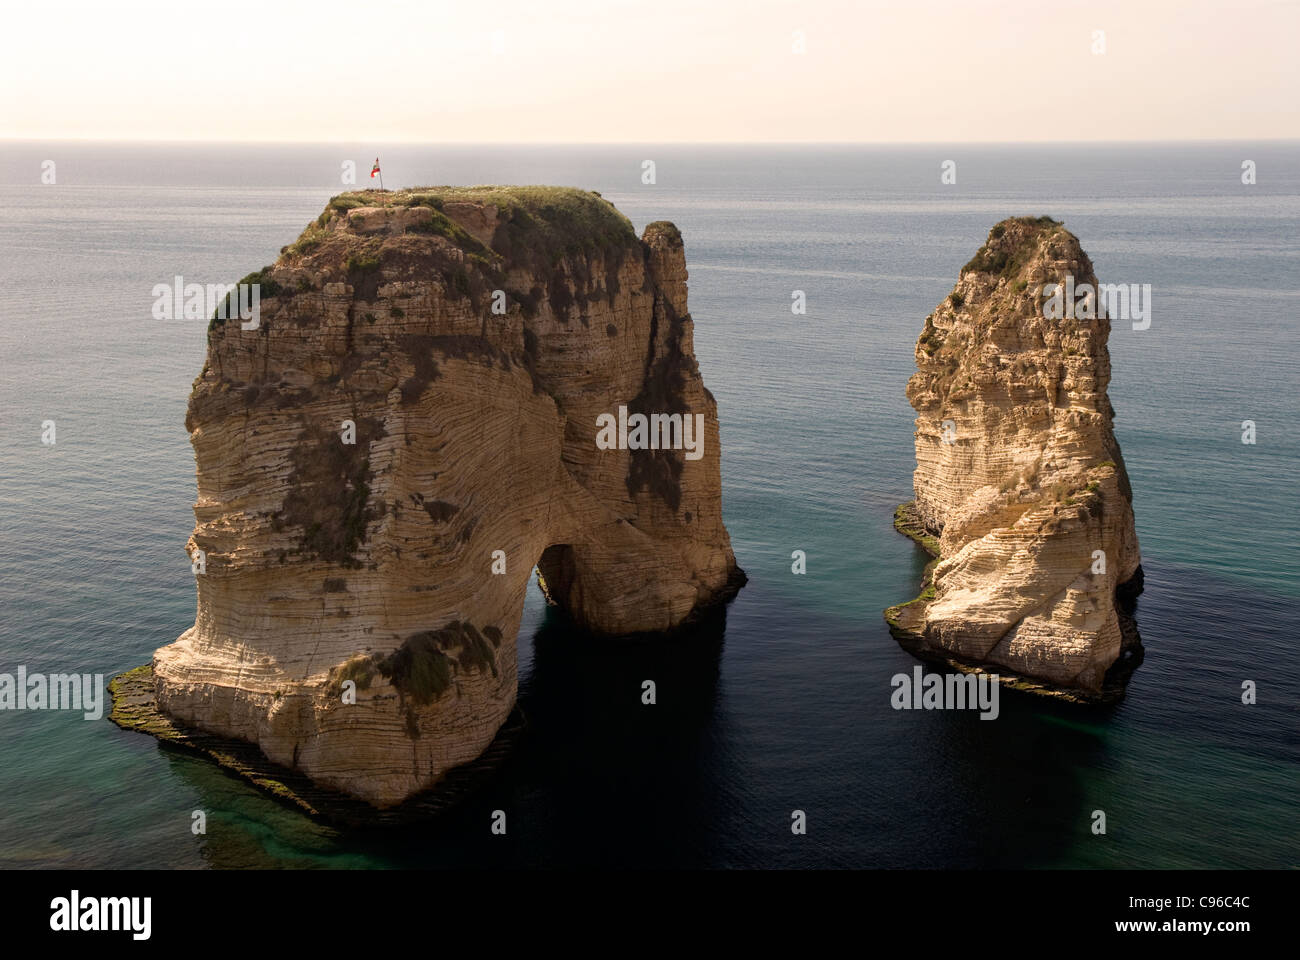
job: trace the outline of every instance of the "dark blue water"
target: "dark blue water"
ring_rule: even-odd
[[[314,824],[199,760],[162,751],[151,739],[69,713],[0,712],[0,866],[652,865],[743,866],[1299,866],[1295,793],[1300,781],[1300,558],[1297,314],[1300,310],[1300,144],[1276,143],[1065,147],[406,147],[383,151],[386,185],[550,182],[600,190],[638,225],[670,218],[686,237],[697,355],[722,417],[724,514],[749,584],[721,618],[680,641],[621,646],[578,640],[531,594],[520,639],[520,697],[532,729],[513,765],[479,800],[447,820],[398,832],[345,834]],[[273,260],[336,192],[343,159],[365,168],[373,147],[8,144],[0,157],[0,668],[111,673],[140,664],[192,623],[195,592],[183,546],[193,523],[194,465],[183,422],[190,385],[203,363],[205,323],[151,320],[152,286],[175,276],[228,283]],[[1148,586],[1137,611],[1147,656],[1119,707],[1082,709],[1004,694],[996,722],[957,712],[894,712],[889,677],[914,665],[888,635],[879,611],[914,594],[924,557],[891,527],[892,507],[910,496],[913,415],[903,396],[917,333],[997,219],[1049,213],[1079,236],[1102,280],[1153,284],[1153,324],[1141,333],[1117,322],[1111,340],[1116,428],[1131,476]],[[489,834],[489,810],[508,811],[507,837]],[[640,705],[640,680],[657,678],[658,705]],[[1240,184],[1241,160],[1257,161],[1259,184]],[[957,160],[958,184],[940,185],[939,164]],[[808,575],[790,574],[792,550],[807,551]],[[808,316],[790,314],[793,289],[806,291]],[[190,834],[194,809],[208,812],[207,835]],[[1258,683],[1258,704],[1240,703],[1242,680]],[[794,809],[807,811],[808,835],[790,833]],[[640,183],[642,160],[656,160],[657,185]],[[45,419],[57,421],[57,446],[40,444]],[[1106,811],[1108,834],[1091,834],[1092,810]],[[56,160],[57,184],[39,182],[44,159]],[[1258,443],[1240,443],[1244,419],[1257,422]]]

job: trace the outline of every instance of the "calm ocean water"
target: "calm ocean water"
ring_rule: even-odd
[[[553,183],[600,190],[638,225],[670,218],[685,236],[698,359],[722,417],[724,514],[749,584],[714,628],[678,643],[592,646],[565,634],[532,590],[519,641],[521,696],[532,730],[514,765],[471,806],[444,821],[387,833],[340,833],[313,823],[199,760],[163,751],[151,739],[69,713],[0,712],[0,866],[328,867],[587,864],[758,867],[1300,867],[1295,794],[1300,784],[1300,558],[1298,332],[1300,297],[1300,143],[1063,147],[405,147],[381,150],[387,184]],[[53,144],[4,143],[0,158],[0,669],[113,673],[142,663],[191,624],[196,601],[184,545],[193,524],[194,462],[183,423],[188,392],[203,363],[205,322],[151,320],[151,287],[172,277],[228,283],[267,263],[340,191],[340,162],[351,158],[365,177],[374,147]],[[893,712],[889,677],[914,665],[889,636],[880,610],[914,596],[924,557],[890,527],[893,506],[910,497],[913,415],[903,396],[920,325],[999,218],[1051,214],[1079,236],[1102,280],[1153,284],[1153,324],[1142,333],[1116,322],[1111,342],[1116,429],[1133,482],[1147,584],[1137,615],[1147,654],[1120,706],[1078,709],[1004,693],[997,722],[957,712]],[[629,694],[646,675],[660,678],[654,711]],[[508,810],[510,834],[490,836],[488,811]],[[791,316],[791,290],[807,292],[808,316]],[[1257,161],[1258,185],[1240,184],[1241,160]],[[939,164],[957,160],[958,184],[940,185]],[[807,576],[790,574],[793,549],[808,552]],[[190,834],[192,810],[207,811],[207,836]],[[57,446],[41,445],[41,421],[57,421]],[[808,835],[791,835],[793,809],[807,811]],[[658,184],[640,184],[642,160],[656,160]],[[1258,683],[1257,705],[1239,702],[1243,679]],[[1091,835],[1091,811],[1106,811],[1108,834]],[[57,184],[41,185],[41,161],[56,161]],[[1258,444],[1240,443],[1244,419],[1258,424]]]

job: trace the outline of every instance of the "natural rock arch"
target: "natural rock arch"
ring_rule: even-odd
[[[264,285],[257,329],[213,321],[205,370],[196,382],[187,419],[198,467],[197,525],[188,547],[206,551],[195,625],[154,657],[159,708],[189,725],[256,743],[269,758],[379,806],[397,804],[481,753],[514,707],[516,636],[534,562],[552,598],[582,627],[599,635],[667,630],[731,594],[742,581],[721,516],[718,412],[694,361],[682,239],[672,224],[651,224],[639,240],[627,220],[596,194],[550,188],[469,188],[344,195],[255,281]],[[703,455],[693,460],[674,450],[597,449],[596,418],[622,406],[703,415]],[[340,441],[344,421],[355,424],[356,444]]]

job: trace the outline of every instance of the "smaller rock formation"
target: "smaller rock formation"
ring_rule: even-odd
[[[1092,266],[1075,237],[1059,223],[1046,218],[1011,218],[996,225],[947,298],[926,320],[915,350],[918,370],[907,385],[907,398],[916,411],[914,501],[899,508],[895,525],[936,555],[919,598],[885,611],[893,635],[915,655],[963,668],[986,668],[1022,686],[1090,700],[1116,693],[1140,656],[1140,641],[1129,613],[1143,581],[1128,478],[1112,428],[1113,411],[1107,395],[1109,321],[1093,300],[1070,319],[1048,319],[1044,309],[1044,289],[1073,277],[1076,285],[1097,283]]]

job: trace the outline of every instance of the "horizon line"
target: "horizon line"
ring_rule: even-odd
[[[707,146],[820,146],[851,147],[874,146],[1074,146],[1135,145],[1300,143],[1300,137],[1260,137],[1143,139],[1073,140],[820,140],[595,140],[588,141],[545,140],[419,140],[339,139],[317,140],[304,139],[282,140],[248,139],[65,137],[0,137],[0,143],[100,143],[104,144],[322,146],[355,145],[365,143],[395,146],[465,146],[488,147],[524,146],[533,147]]]

